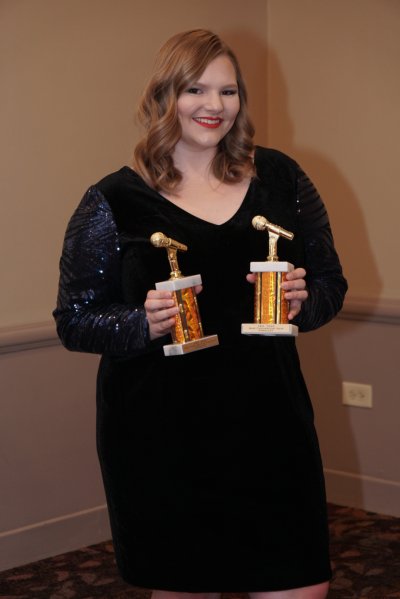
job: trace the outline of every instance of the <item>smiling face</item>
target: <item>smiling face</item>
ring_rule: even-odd
[[[240,109],[240,103],[235,69],[230,59],[225,55],[221,55],[210,62],[198,80],[182,92],[177,101],[178,117],[182,132],[181,137],[177,144],[177,149],[196,151],[211,150],[215,151],[218,144],[231,128]]]

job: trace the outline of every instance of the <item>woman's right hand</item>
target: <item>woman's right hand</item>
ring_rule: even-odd
[[[155,290],[149,290],[144,306],[146,312],[146,316],[149,324],[150,339],[153,340],[166,335],[171,332],[171,328],[175,323],[175,316],[178,312],[178,308],[173,299],[172,292]]]

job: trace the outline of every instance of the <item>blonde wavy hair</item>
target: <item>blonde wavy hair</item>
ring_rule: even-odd
[[[138,107],[137,116],[139,122],[144,128],[145,134],[134,149],[133,165],[137,173],[153,188],[159,191],[173,192],[182,180],[182,174],[174,165],[172,156],[174,148],[181,136],[181,129],[177,112],[177,100],[180,95],[198,80],[210,62],[222,55],[226,55],[233,64],[236,74],[240,104],[240,109],[232,128],[220,142],[211,166],[213,174],[221,181],[228,183],[236,183],[242,181],[244,177],[253,176],[255,172],[252,156],[254,148],[253,140],[254,128],[249,117],[247,107],[247,92],[237,58],[229,47],[213,32],[201,29],[196,29],[175,35],[164,44],[157,55],[153,74],[144,91]]]

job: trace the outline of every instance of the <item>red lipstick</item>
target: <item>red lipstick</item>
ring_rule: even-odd
[[[194,121],[198,124],[204,127],[213,129],[219,127],[223,121],[223,119],[218,117],[194,117]]]

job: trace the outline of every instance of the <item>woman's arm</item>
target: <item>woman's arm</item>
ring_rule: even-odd
[[[96,353],[110,353],[120,355],[128,355],[143,352],[150,346],[148,324],[144,307],[123,304],[120,283],[120,252],[118,234],[110,206],[97,187],[91,187],[84,196],[68,224],[60,264],[60,276],[57,306],[53,313],[56,322],[58,334],[64,346],[69,350]]]
[[[297,194],[298,216],[300,228],[304,241],[306,280],[308,297],[302,304],[300,312],[293,321],[303,332],[315,329],[329,322],[341,309],[347,289],[347,283],[342,273],[342,268],[335,248],[327,212],[322,200],[313,184],[304,172],[298,166],[297,179]]]

